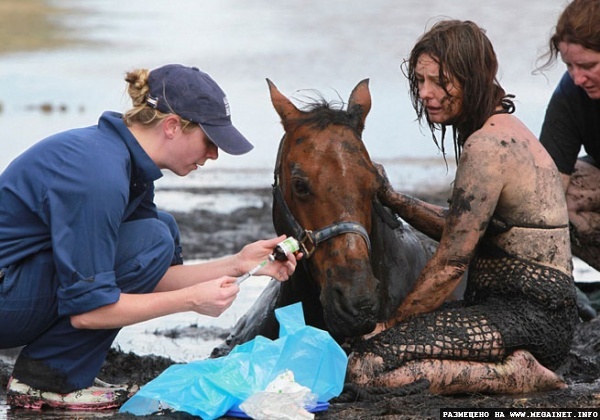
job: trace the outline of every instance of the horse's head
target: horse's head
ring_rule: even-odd
[[[320,288],[320,299],[327,328],[333,335],[349,337],[371,332],[377,320],[379,310],[378,281],[374,276],[370,261],[370,240],[372,203],[377,189],[377,173],[361,139],[366,117],[372,104],[367,80],[361,81],[351,93],[346,110],[336,109],[323,100],[303,110],[299,109],[267,79],[273,104],[280,117],[285,133],[280,144],[275,173],[273,218],[276,232],[294,236],[302,242],[307,269]]]

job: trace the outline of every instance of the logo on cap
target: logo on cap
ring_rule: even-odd
[[[223,97],[223,100],[225,108],[226,115],[229,116],[231,115],[229,103],[227,97]]]

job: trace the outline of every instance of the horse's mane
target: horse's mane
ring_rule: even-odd
[[[356,131],[358,115],[350,111],[344,109],[346,104],[342,101],[328,101],[321,96],[309,102],[303,102],[302,115],[296,122],[300,125],[307,125],[315,127],[319,129],[324,129],[331,125],[341,125],[346,126]]]

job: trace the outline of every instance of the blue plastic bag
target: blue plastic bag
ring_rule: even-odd
[[[301,303],[274,310],[280,325],[280,338],[273,340],[260,336],[244,344],[235,347],[229,355],[219,358],[196,361],[181,365],[172,365],[156,378],[144,386],[120,408],[120,412],[127,412],[137,415],[148,415],[164,409],[186,412],[208,420],[223,416],[229,409],[240,404],[253,394],[263,391],[277,376],[286,370],[291,370],[297,383],[311,389],[319,402],[325,402],[342,393],[347,365],[347,357],[344,351],[326,331],[305,325]]]

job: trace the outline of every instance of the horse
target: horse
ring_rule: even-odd
[[[273,312],[277,308],[302,301],[306,324],[328,331],[334,339],[340,343],[372,332],[377,322],[389,319],[413,286],[421,270],[438,244],[416,231],[380,203],[377,198],[378,172],[362,140],[366,118],[372,106],[368,78],[359,82],[350,94],[346,110],[329,103],[322,98],[301,111],[267,79],[271,101],[284,127],[284,134],[280,141],[274,173],[272,216],[275,232],[297,238],[304,256],[299,262],[293,275],[285,282],[270,281],[253,305],[239,320],[223,344],[213,350],[211,357],[226,355],[235,345],[244,343],[259,335],[274,339],[278,336],[278,323]]]

